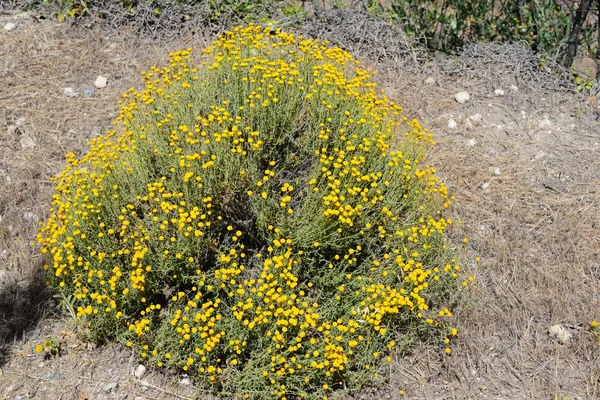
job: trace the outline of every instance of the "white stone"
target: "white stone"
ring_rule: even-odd
[[[452,129],[456,129],[457,128],[457,124],[455,120],[451,119],[448,122],[448,128]]]
[[[133,375],[134,374],[135,377],[140,378],[143,376],[146,371],[146,367],[140,364],[135,368]]]
[[[107,86],[107,78],[106,78],[102,76],[98,76],[95,81],[94,84],[95,87],[99,89],[103,88]]]
[[[550,337],[555,338],[561,343],[564,344],[568,343],[572,338],[573,335],[569,331],[567,328],[559,324],[558,324],[551,326],[549,329],[549,333]]]
[[[146,381],[142,381],[141,384],[140,390],[143,392],[145,392],[149,390],[149,386],[150,384]]]
[[[425,84],[430,85],[436,84],[435,83],[435,79],[433,77],[429,77],[425,80]]]
[[[543,151],[540,151],[533,157],[537,160],[544,158],[546,155],[547,154]]]
[[[20,144],[23,149],[30,148],[34,148],[36,144],[34,139],[27,135],[24,135],[19,141]]]
[[[15,23],[9,22],[4,25],[4,30],[7,31],[11,31],[15,29],[16,29],[17,25]]]
[[[481,121],[482,117],[483,116],[479,113],[476,113],[476,114],[469,116],[469,119],[473,121],[477,122]]]
[[[518,91],[518,87],[517,86],[513,84],[513,85],[510,86],[510,89],[514,91]]]
[[[488,189],[491,184],[490,182],[484,182],[481,186],[482,190],[484,190],[484,191]]]
[[[111,392],[112,392],[118,388],[119,386],[118,382],[112,382],[105,384],[102,388],[103,391],[108,393]]]
[[[547,118],[543,118],[539,123],[539,127],[542,128],[548,128],[552,126],[552,122]]]
[[[466,145],[469,147],[471,147],[475,146],[476,142],[476,140],[474,139],[470,139],[466,141]]]
[[[505,91],[502,89],[496,89],[494,93],[495,93],[496,96],[503,96],[505,95]]]
[[[33,212],[25,212],[23,215],[23,217],[26,221],[31,222],[37,222],[38,218]]]
[[[31,13],[29,12],[23,12],[18,14],[17,14],[13,16],[13,19],[16,20],[26,20],[31,18]]]
[[[186,376],[184,377],[180,380],[180,384],[183,385],[187,386],[191,385],[191,381],[190,381],[189,377]]]
[[[69,87],[68,87],[64,89],[64,95],[68,97],[75,97],[77,94],[73,88]]]
[[[470,94],[464,91],[462,91],[455,94],[455,99],[458,103],[463,104],[469,101],[470,99]]]
[[[499,176],[501,173],[501,169],[498,167],[491,167],[490,170],[491,174],[497,176]]]

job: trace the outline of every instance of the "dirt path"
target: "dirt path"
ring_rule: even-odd
[[[443,74],[433,65],[435,84],[425,84],[427,74],[409,74],[390,68],[381,78],[389,94],[405,106],[406,113],[417,118],[434,133],[438,144],[429,159],[458,198],[452,213],[457,225],[453,234],[458,238],[469,237],[469,252],[482,258],[480,265],[467,266],[476,276],[470,299],[455,315],[462,332],[448,357],[434,344],[421,346],[413,355],[393,363],[390,386],[380,390],[379,397],[398,398],[402,389],[410,399],[486,398],[497,399],[599,398],[600,360],[598,341],[589,330],[589,322],[600,317],[600,143],[599,102],[558,93],[514,91],[504,86],[505,96],[494,96],[494,83]],[[52,194],[49,178],[61,170],[66,152],[84,153],[88,139],[103,132],[117,114],[117,98],[129,87],[138,85],[139,72],[163,61],[169,50],[190,45],[203,47],[203,39],[182,39],[177,43],[155,43],[124,32],[118,35],[29,20],[10,32],[0,32],[0,259],[0,323],[0,399],[83,399],[186,398],[195,391],[180,377],[149,370],[139,379],[130,374],[137,364],[129,352],[112,344],[93,349],[76,339],[68,322],[56,316],[53,307],[39,305],[40,278],[35,273],[42,260],[30,244]],[[61,340],[62,356],[46,360],[34,351],[35,345],[49,336]],[[561,323],[573,337],[563,345],[548,335],[549,326]],[[468,104],[457,104],[452,97],[458,90],[468,90],[473,98]],[[92,86],[97,74],[108,77],[108,86],[100,91]],[[4,338],[23,332],[23,338],[6,344]],[[63,95],[66,86],[79,93],[75,98]],[[457,129],[447,128],[450,117],[457,122]]]

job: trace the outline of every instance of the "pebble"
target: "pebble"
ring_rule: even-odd
[[[490,167],[490,172],[492,175],[499,176],[501,173],[501,169],[498,167]]]
[[[517,85],[514,85],[514,84],[510,86],[510,89],[514,91],[518,91],[518,89]]]
[[[59,377],[60,376],[56,373],[50,372],[51,373],[44,374],[42,377],[42,379],[47,380],[49,381],[58,379]]]
[[[140,378],[143,376],[146,371],[146,367],[140,364],[135,368],[133,375],[134,374],[135,377]]]
[[[481,121],[482,117],[483,116],[479,113],[469,116],[469,119],[476,122]]]
[[[542,128],[547,128],[552,126],[552,122],[547,118],[543,118],[539,123],[539,127]]]
[[[112,392],[118,388],[119,386],[118,382],[111,382],[109,383],[108,383],[102,387],[102,390],[107,393]]]
[[[180,384],[183,385],[187,386],[191,385],[191,381],[190,381],[189,377],[185,376],[187,377],[183,377],[180,381]]]
[[[94,93],[94,91],[90,89],[84,89],[83,92],[84,94],[89,95],[93,95]]]
[[[141,384],[140,390],[143,392],[145,392],[149,390],[149,383],[146,381],[142,381]]]
[[[13,16],[13,19],[16,20],[25,20],[30,19],[32,15],[31,14],[30,12],[23,12]]]
[[[534,159],[538,160],[544,158],[546,155],[547,154],[543,151],[539,151],[539,152],[535,154]]]
[[[23,135],[19,141],[20,144],[23,149],[32,148],[34,148],[36,144],[34,139],[27,135]]]
[[[476,142],[476,140],[474,139],[470,139],[466,141],[466,145],[470,147],[471,147],[475,146]]]
[[[13,400],[24,400],[26,399],[22,396],[16,396],[11,399]]]
[[[4,25],[4,30],[7,31],[11,31],[15,29],[16,29],[17,25],[15,23],[9,22]]]
[[[484,182],[481,186],[482,190],[484,190],[484,191],[488,189],[491,184],[491,182]]]
[[[146,400],[144,398],[140,396],[137,396],[133,399],[136,400]]]
[[[470,94],[464,91],[462,91],[455,94],[455,99],[458,103],[463,104],[469,101],[470,99]]]
[[[558,324],[551,326],[549,329],[549,336],[553,338],[556,338],[560,343],[565,344],[569,342],[572,338],[573,335],[569,331],[567,328],[559,324]]]
[[[20,136],[23,132],[23,130],[20,126],[16,125],[9,125],[7,129],[7,131],[8,135],[13,136]]]
[[[503,96],[505,95],[505,91],[502,89],[496,89],[494,93],[495,93],[496,96]]]
[[[102,76],[98,76],[95,81],[94,84],[95,87],[99,89],[103,88],[107,86],[107,78],[106,78]]]
[[[68,97],[75,97],[77,94],[73,88],[69,87],[68,87],[64,89],[64,95]]]
[[[425,84],[430,85],[436,84],[435,83],[435,79],[433,77],[429,77],[425,80]]]
[[[457,128],[457,124],[455,120],[451,119],[448,122],[448,128],[453,129]]]

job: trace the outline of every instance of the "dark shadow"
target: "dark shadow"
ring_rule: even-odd
[[[10,356],[11,346],[15,341],[23,338],[27,332],[33,329],[37,324],[47,313],[50,308],[50,291],[46,288],[43,270],[37,268],[37,272],[33,274],[25,282],[19,282],[11,279],[6,282],[0,282],[0,368],[8,361]]]

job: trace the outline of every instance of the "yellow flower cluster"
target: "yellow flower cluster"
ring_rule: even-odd
[[[321,42],[252,25],[226,32],[196,58],[189,49],[172,53],[169,66],[142,72],[145,89],[124,93],[115,129],[90,143],[90,151],[80,160],[68,153],[66,169],[57,177],[51,215],[37,238],[48,258],[49,283],[65,294],[74,296],[74,309],[95,337],[116,337],[136,349],[140,356],[157,366],[179,367],[215,388],[254,398],[320,398],[355,381],[358,374],[379,378],[378,368],[401,343],[411,343],[452,315],[446,304],[460,269],[446,248],[445,231],[453,222],[441,214],[453,201],[430,165],[421,165],[426,148],[433,143],[431,134],[401,114],[401,108],[377,91],[370,72],[344,51]]]

